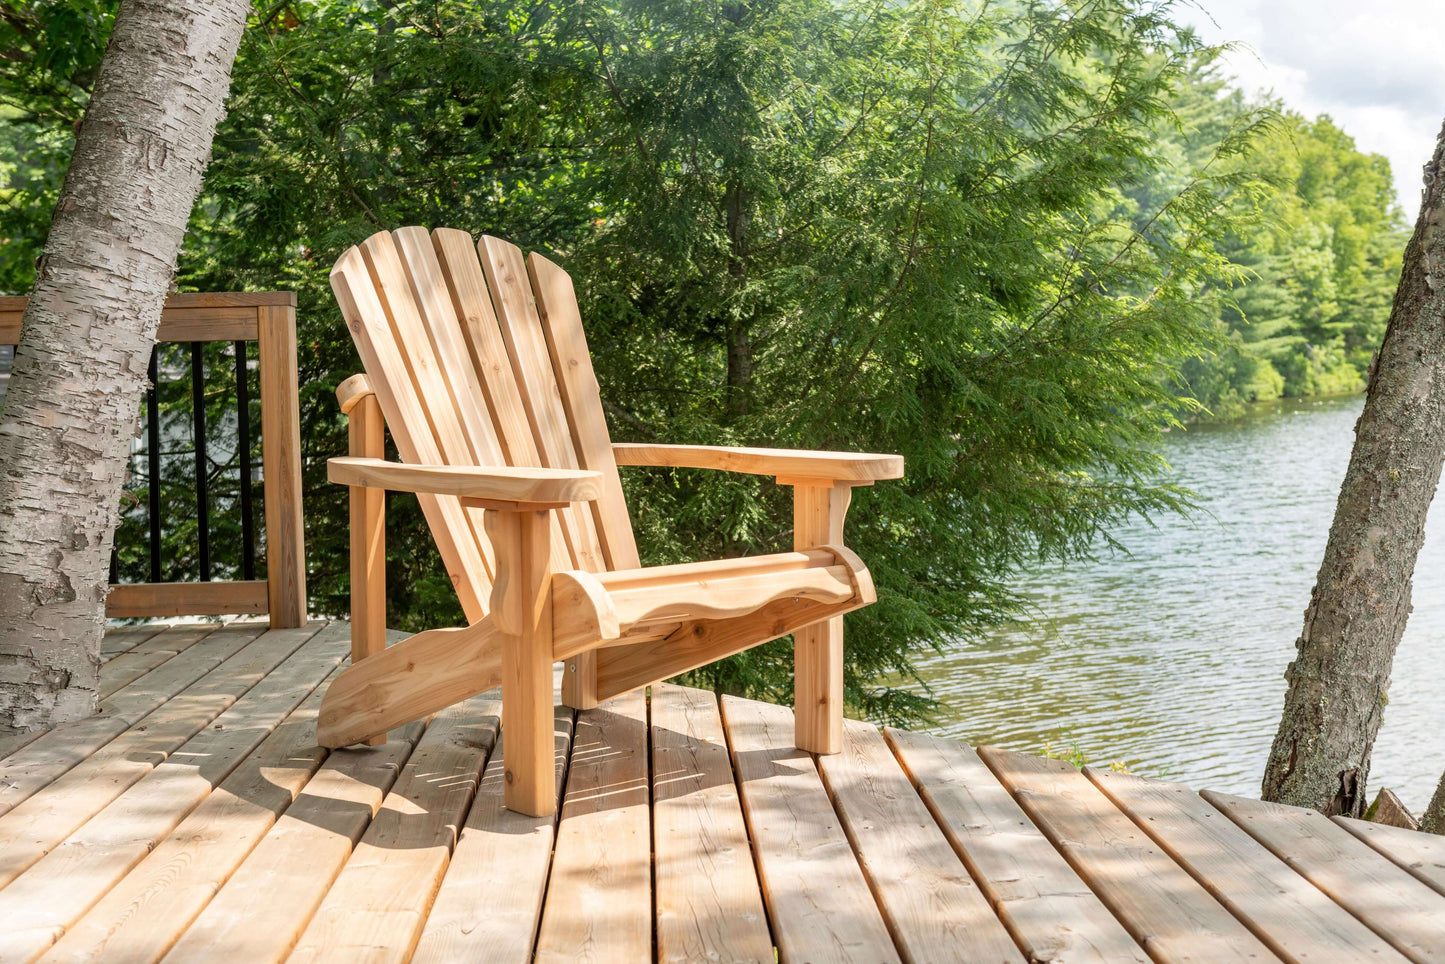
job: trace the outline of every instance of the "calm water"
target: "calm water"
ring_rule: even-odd
[[[1180,780],[1193,786],[1257,796],[1284,695],[1283,672],[1291,657],[1327,537],[1363,400],[1352,398],[1265,406],[1239,423],[1177,430],[1166,437],[1165,454],[1180,483],[1196,492],[1210,516],[1135,524],[1119,533],[1130,555],[1106,555],[1097,562],[1040,568],[1026,576],[1021,586],[1039,611],[1033,624],[1006,627],[985,642],[925,661],[922,672],[945,707],[934,731],[973,742],[1037,751],[1047,743],[1064,752],[1075,746],[1090,762],[1124,761],[1137,772]],[[1440,727],[1445,662],[1445,509],[1435,507],[1416,571],[1413,614],[1395,660],[1389,707],[1373,758],[1369,792],[1390,785],[1416,814],[1425,807],[1445,765],[1445,728]]]

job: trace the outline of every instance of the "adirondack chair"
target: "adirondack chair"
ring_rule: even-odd
[[[466,231],[412,227],[375,235],[337,260],[330,281],[366,369],[338,387],[338,398],[349,419],[350,457],[329,460],[330,481],[350,486],[353,660],[322,698],[318,737],[324,747],[383,742],[388,730],[498,685],[502,686],[506,806],[519,812],[543,816],[555,811],[553,663],[564,661],[563,701],[578,710],[781,636],[795,634],[796,743],[816,753],[837,753],[842,743],[842,614],[875,601],[869,570],[841,542],[852,487],[903,475],[899,456],[700,446],[611,443],[570,277],[547,259],[490,236],[475,244]],[[641,569],[617,465],[707,468],[770,475],[795,488],[795,552]],[[386,646],[383,491],[415,492],[470,624],[466,627],[433,629]],[[403,463],[383,461],[383,424],[389,428]]]

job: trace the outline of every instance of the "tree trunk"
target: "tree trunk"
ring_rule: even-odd
[[[193,4],[122,0],[56,209],[23,326],[5,405],[0,412],[0,731],[35,729],[86,716],[94,712],[109,560],[126,462],[155,335],[191,209],[199,190],[249,6],[242,0]]]
[[[752,348],[750,333],[752,319],[744,314],[727,319],[726,333],[727,347],[727,408],[729,416],[735,420],[747,415],[752,377]],[[748,252],[749,198],[739,182],[729,185],[726,197],[726,222],[731,244],[731,255],[728,266],[730,276],[738,282],[739,294],[746,281]]]
[[[1371,753],[1386,703],[1392,660],[1411,608],[1411,578],[1423,537],[1427,511],[1440,479],[1445,449],[1445,216],[1445,133],[1443,129],[1425,174],[1426,191],[1416,228],[1405,252],[1402,275],[1361,418],[1327,546],[1297,645],[1298,654],[1286,673],[1289,690],[1263,782],[1263,799],[1358,817],[1363,813]]]
[[[1445,775],[1443,775],[1420,821],[1422,830],[1431,833],[1445,835]]]

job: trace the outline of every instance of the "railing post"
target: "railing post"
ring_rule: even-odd
[[[304,626],[307,613],[307,602],[301,484],[299,402],[295,305],[286,305],[266,305],[258,308],[258,349],[262,418],[262,449],[265,502],[268,594],[272,628]]]

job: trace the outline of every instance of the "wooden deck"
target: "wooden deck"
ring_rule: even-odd
[[[396,732],[384,747],[325,752],[314,744],[320,688],[345,660],[349,630],[344,622],[265,632],[263,623],[113,630],[105,641],[103,714],[0,751],[0,961],[418,960],[423,961],[744,961],[850,961],[1445,960],[1445,839],[1028,757],[850,721],[844,754],[819,758],[792,749],[792,714],[785,708],[667,685],[613,700],[597,711],[555,714],[560,820],[524,818],[501,808],[499,701],[487,694]]]

